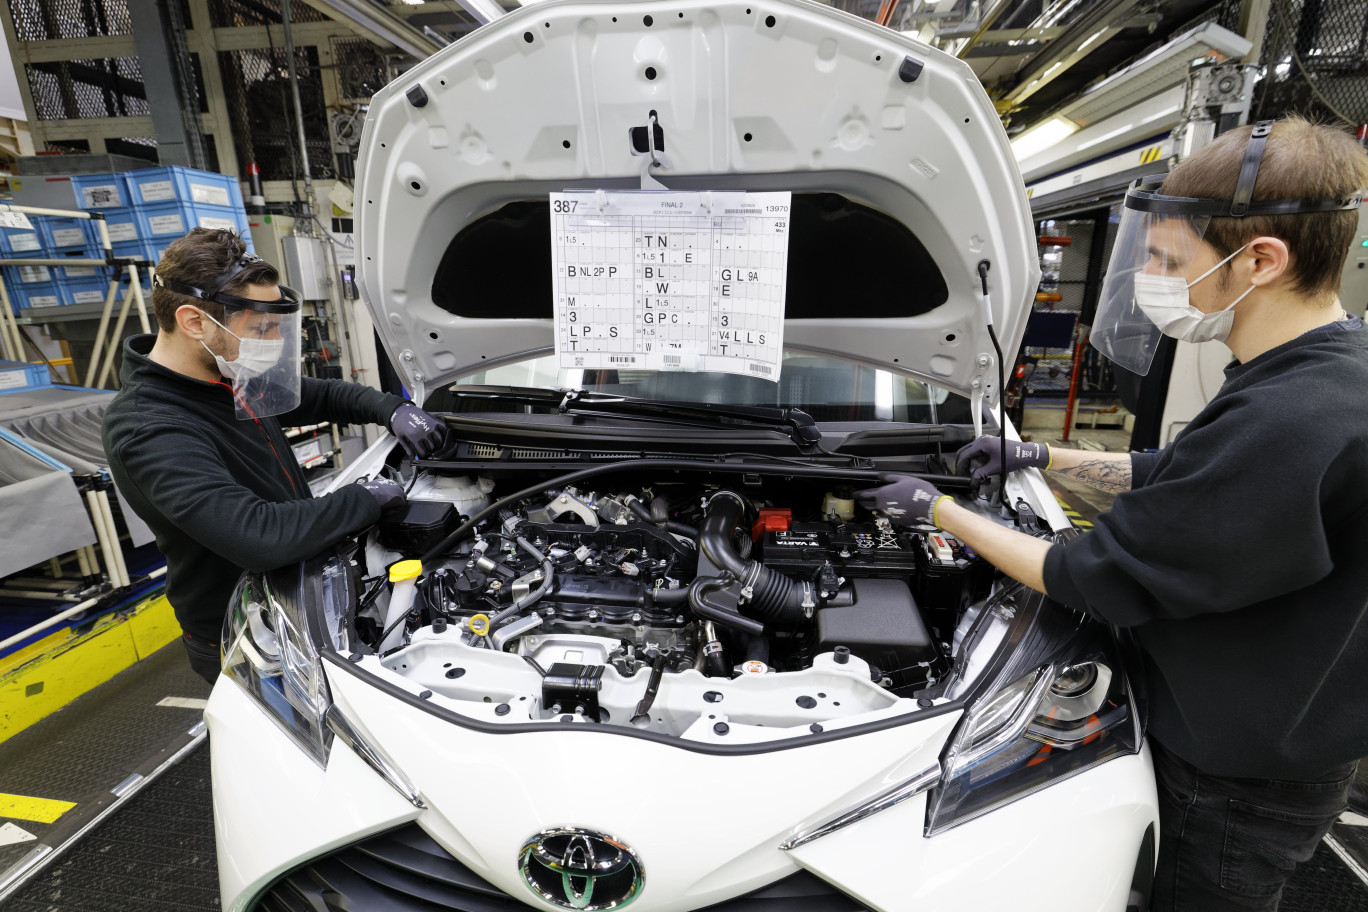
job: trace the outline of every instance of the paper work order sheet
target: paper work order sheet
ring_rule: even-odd
[[[717,371],[777,380],[782,351],[791,193],[783,192],[590,191],[550,194],[557,356],[561,368]]]

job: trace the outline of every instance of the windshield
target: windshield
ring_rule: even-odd
[[[724,405],[771,406],[801,409],[819,422],[877,422],[937,424],[970,424],[970,402],[962,396],[923,381],[843,360],[784,350],[778,382],[725,373],[612,369],[606,370],[558,369],[554,354],[495,367],[460,378],[453,388],[465,385],[493,385],[584,390],[653,400],[693,402]],[[470,400],[441,396],[442,410],[471,411],[509,410],[492,400]]]

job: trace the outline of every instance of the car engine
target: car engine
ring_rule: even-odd
[[[784,712],[751,714],[780,725],[821,699],[839,716],[843,690],[849,713],[888,705],[931,686],[948,671],[955,629],[968,607],[989,592],[993,570],[954,537],[932,527],[903,528],[854,504],[851,486],[818,479],[749,476],[739,484],[673,479],[667,484],[594,483],[554,488],[488,508],[505,483],[425,472],[413,481],[405,514],[381,522],[358,555],[361,594],[353,612],[353,632],[389,669],[442,693],[516,709],[520,717],[654,726],[678,733],[702,716],[653,706],[674,680],[676,696],[685,679],[708,700],[722,701],[724,682],[786,679],[818,669],[859,687],[833,686],[834,694],[803,685]],[[520,679],[531,669],[541,680],[531,693]]]

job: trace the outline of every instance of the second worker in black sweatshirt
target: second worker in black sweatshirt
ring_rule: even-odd
[[[963,508],[923,479],[905,476],[859,495],[862,500],[930,520],[968,544],[1010,577],[1129,632],[1144,657],[1150,746],[1157,783],[1160,841],[1150,905],[1153,912],[1275,910],[1291,870],[1311,856],[1345,805],[1357,758],[1368,756],[1368,561],[1368,399],[1368,330],[1337,293],[1368,179],[1368,159],[1348,134],[1294,117],[1229,131],[1174,168],[1161,185],[1139,180],[1125,196],[1090,343],[1120,366],[1144,375],[1162,334],[1190,343],[1224,342],[1236,359],[1219,390],[1161,454],[1090,453],[1032,443],[977,439],[958,455],[977,475],[1045,468],[1118,495],[1091,532],[1059,544],[1027,536]]]
[[[243,570],[264,571],[297,562],[378,521],[384,511],[403,507],[403,490],[391,480],[375,479],[314,498],[281,427],[322,423],[375,424],[392,428],[411,455],[424,457],[446,446],[446,425],[400,398],[353,383],[297,377],[297,404],[280,414],[253,414],[240,379],[224,378],[237,362],[278,352],[279,323],[291,313],[291,295],[279,287],[276,269],[245,252],[243,241],[232,232],[197,229],[168,248],[158,268],[153,298],[160,332],[131,338],[125,343],[120,392],[106,411],[102,435],[113,478],[133,510],[149,524],[167,561],[167,595],[184,633],[184,643],[195,670],[212,682],[218,673],[218,643],[229,598]]]

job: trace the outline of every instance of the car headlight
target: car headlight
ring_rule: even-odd
[[[1137,752],[1140,740],[1130,695],[1111,645],[1094,642],[1070,661],[1047,664],[994,688],[969,706],[944,756],[942,780],[928,801],[927,836],[934,834],[1008,804],[1108,760]]]
[[[223,630],[224,656],[223,673],[235,680],[290,737],[321,766],[325,766],[333,735],[325,720],[331,700],[318,650],[311,639],[301,603],[302,573],[292,570],[266,575],[244,574],[233,595]]]

